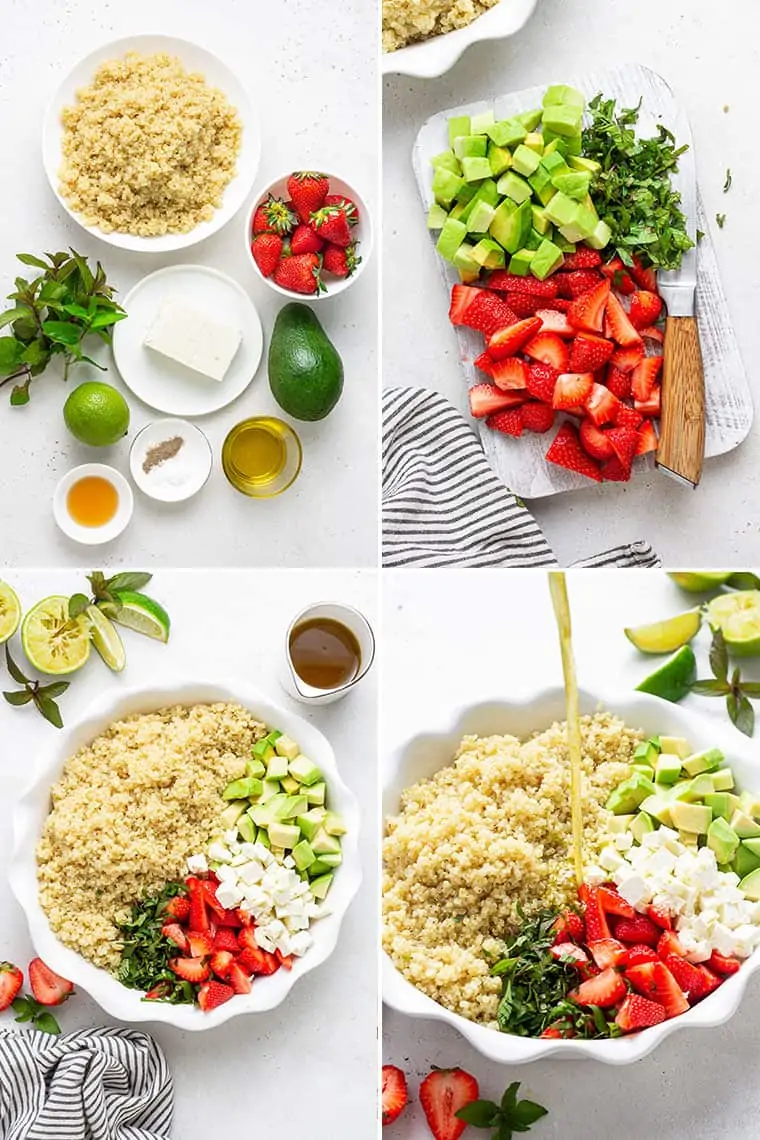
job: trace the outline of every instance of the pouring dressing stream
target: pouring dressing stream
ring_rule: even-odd
[[[580,725],[578,689],[572,643],[572,627],[565,572],[549,572],[549,584],[559,635],[566,703],[567,736],[571,775],[571,810],[574,870],[578,887],[583,883],[583,853],[582,849],[583,829],[581,790],[582,739]]]

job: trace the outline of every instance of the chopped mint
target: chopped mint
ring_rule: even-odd
[[[730,168],[727,168],[725,180],[723,188],[723,192],[726,193],[730,190],[732,183],[732,173]]]
[[[698,229],[696,233],[696,237],[697,243],[700,243],[703,239],[705,235],[704,231]]]
[[[726,214],[717,213],[716,216],[716,222],[719,228],[723,230],[726,220]]]

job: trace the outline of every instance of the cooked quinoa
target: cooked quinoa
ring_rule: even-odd
[[[208,85],[202,74],[186,72],[180,60],[165,53],[145,56],[130,52],[123,58],[101,64],[90,86],[78,91],[75,105],[63,110],[63,162],[59,175],[61,193],[71,209],[82,216],[83,223],[105,231],[150,236],[188,232],[202,221],[209,221],[221,203],[224,191],[234,175],[243,131],[237,112],[221,91]]]
[[[495,6],[500,0],[383,0],[382,19],[383,51],[389,52],[399,49],[412,42],[443,34],[468,25],[487,10]]]
[[[162,888],[169,881],[185,877],[187,856],[204,849],[226,805],[220,794],[228,782],[242,775],[253,744],[267,734],[267,727],[244,708],[231,702],[189,707],[177,706],[119,720],[69,759],[51,793],[52,806],[37,847],[39,898],[51,926],[62,942],[95,964],[114,972],[120,959],[118,924],[128,917],[132,903]]]
[[[494,1026],[502,981],[489,977],[489,962],[503,950],[503,939],[519,926],[518,906],[528,915],[545,908],[562,907],[577,898],[573,871],[569,765],[565,723],[557,723],[523,743],[513,736],[464,737],[453,763],[403,792],[400,814],[387,820],[384,844],[383,944],[396,967],[416,987],[443,1006],[471,1020]],[[584,841],[589,850],[598,848],[610,815],[603,806],[610,790],[628,774],[634,747],[644,737],[607,712],[582,718]]]

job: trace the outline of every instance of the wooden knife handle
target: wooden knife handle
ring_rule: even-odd
[[[704,372],[697,321],[695,317],[669,317],[666,323],[662,386],[662,409],[657,462],[696,487],[701,477],[705,446],[705,393]]]

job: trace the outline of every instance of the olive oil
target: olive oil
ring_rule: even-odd
[[[357,676],[361,667],[361,651],[358,641],[351,630],[340,622],[330,618],[317,617],[300,623],[293,628],[289,641],[289,652],[293,667],[300,678],[310,687],[327,690],[339,688],[347,684]]]
[[[583,881],[583,853],[582,849],[583,831],[581,790],[582,762],[582,742],[577,681],[572,644],[572,632],[570,611],[565,574],[561,572],[549,572],[549,583],[559,634],[566,702],[567,739],[571,773],[571,810],[574,866],[577,884],[581,885]]]
[[[278,494],[293,482],[300,470],[301,456],[300,442],[291,427],[276,417],[254,417],[235,426],[224,441],[222,453],[222,463],[225,474],[235,488],[253,497],[268,497]]]
[[[68,513],[74,522],[83,527],[94,528],[104,526],[115,517],[119,504],[119,496],[116,487],[108,480],[100,476],[90,475],[82,478],[72,485],[67,494],[66,505]]]

